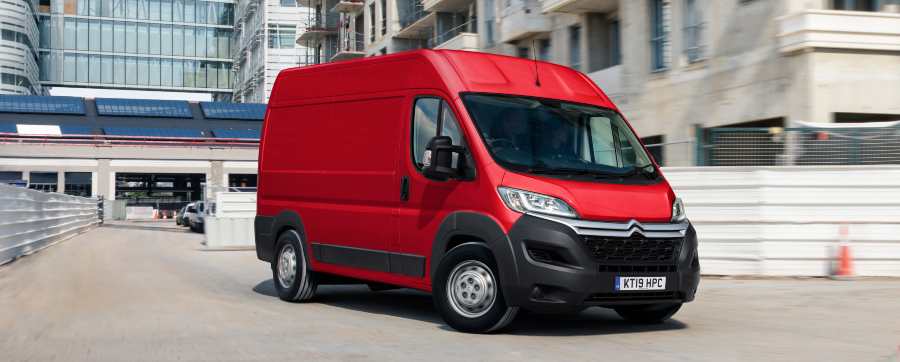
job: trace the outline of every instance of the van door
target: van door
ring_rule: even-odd
[[[428,179],[422,174],[422,160],[426,146],[430,139],[438,135],[451,136],[454,145],[465,145],[464,133],[453,110],[445,98],[437,95],[420,95],[412,98],[410,114],[407,131],[407,150],[401,160],[401,179],[407,180],[405,196],[400,203],[398,215],[398,238],[394,248],[396,253],[408,255],[427,256],[431,254],[431,247],[434,236],[444,218],[450,211],[471,208],[473,203],[470,197],[475,197],[474,182],[464,179],[453,179],[445,181],[436,181]],[[467,162],[474,171],[474,166],[467,157],[462,160],[456,159],[454,163]],[[427,261],[423,258],[419,260],[423,269]],[[425,269],[420,277],[425,277],[427,273]]]

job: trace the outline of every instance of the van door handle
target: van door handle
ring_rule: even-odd
[[[401,201],[408,201],[409,197],[409,177],[407,176],[402,176],[401,179],[401,184],[400,197]]]

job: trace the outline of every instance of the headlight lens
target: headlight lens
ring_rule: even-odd
[[[686,214],[684,208],[683,202],[680,198],[676,198],[672,206],[672,217],[671,221],[674,223],[678,223],[686,220]]]
[[[515,211],[525,213],[531,212],[563,217],[576,218],[577,214],[572,208],[563,201],[557,198],[527,191],[499,186],[498,190],[501,198],[509,208]]]

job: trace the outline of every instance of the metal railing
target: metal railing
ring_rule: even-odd
[[[697,151],[699,165],[718,166],[764,166],[787,165],[861,165],[900,164],[900,124],[884,127],[833,127],[821,128],[807,127],[785,128],[776,127],[768,128],[714,128],[706,130]]]
[[[364,38],[364,34],[353,31],[346,31],[342,33],[341,46],[341,51],[353,52],[351,51],[361,52],[365,51]]]
[[[462,33],[477,33],[477,17],[473,17],[466,22],[454,27],[449,30],[429,39],[428,42],[428,48],[434,48],[448,41]]]

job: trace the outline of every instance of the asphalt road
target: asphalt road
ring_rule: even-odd
[[[703,280],[696,301],[685,306],[674,320],[657,326],[629,325],[607,310],[594,308],[573,316],[520,315],[505,335],[469,335],[455,332],[444,325],[433,310],[428,294],[405,290],[374,293],[358,286],[322,287],[314,304],[290,304],[276,299],[268,266],[256,259],[253,251],[201,251],[202,236],[165,223],[116,224],[96,229],[0,268],[0,361],[258,360],[411,360],[522,361],[527,360],[746,361],[900,361],[900,280]]]

